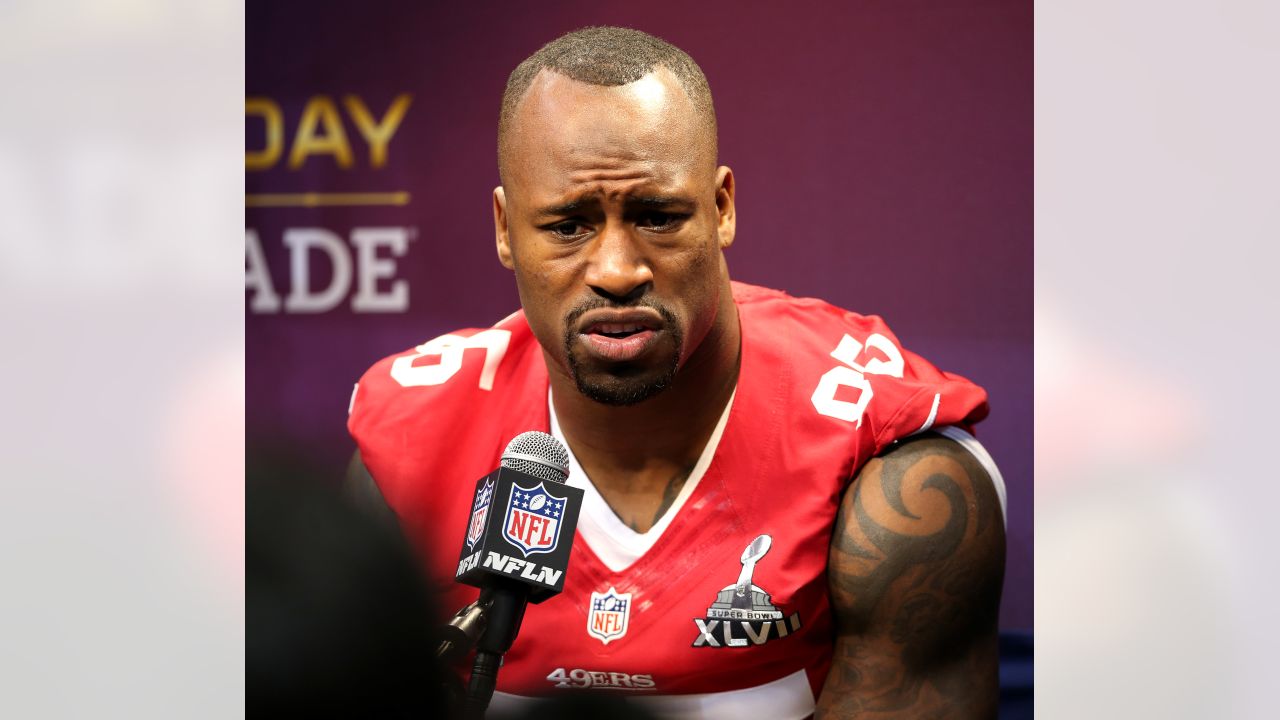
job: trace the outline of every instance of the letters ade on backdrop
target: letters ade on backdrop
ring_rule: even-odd
[[[399,313],[407,311],[409,306],[409,285],[407,279],[397,277],[397,259],[405,256],[416,233],[416,228],[393,227],[357,227],[350,232],[350,246],[337,234],[322,227],[296,227],[284,229],[281,240],[288,250],[289,284],[285,295],[272,278],[262,241],[256,229],[247,227],[245,241],[245,288],[248,293],[247,308],[255,314],[287,313],[291,314],[322,313],[335,309],[350,295],[350,310],[356,313]],[[324,257],[331,271],[323,288],[313,277],[312,257]]]
[[[561,483],[547,482],[510,468],[500,468],[477,481],[469,519],[455,578],[465,584],[482,587],[486,576],[505,577],[530,587],[529,601],[536,604],[562,591],[575,530],[583,496],[583,490]]]
[[[377,205],[381,200],[352,201],[360,195],[389,195],[391,205],[408,205],[410,195],[404,187],[387,187],[375,177],[387,168],[393,142],[413,102],[412,93],[400,92],[383,106],[355,94],[313,94],[295,114],[275,98],[259,95],[245,97],[246,144],[245,167],[255,205],[247,217],[274,212],[279,208],[263,201],[265,196],[305,196],[340,195],[345,203]],[[252,226],[245,228],[245,282],[247,308],[253,314],[316,314],[336,310],[347,300],[352,313],[401,313],[409,311],[409,279],[398,277],[398,264],[407,254],[418,229],[399,225],[387,225],[379,207],[353,209],[358,221],[348,238],[309,219],[305,225],[280,229],[269,222],[265,233]],[[300,175],[307,168],[336,171],[340,174]],[[287,253],[287,263],[281,263],[281,248]],[[283,168],[287,174],[266,172]]]

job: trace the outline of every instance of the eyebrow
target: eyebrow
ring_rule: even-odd
[[[688,207],[694,205],[692,201],[680,197],[659,195],[657,196],[643,196],[628,198],[624,204],[629,207],[640,207],[654,209],[659,209],[677,207]],[[569,216],[581,213],[586,208],[596,206],[600,203],[595,197],[578,198],[559,204],[542,208],[537,211],[538,216]]]
[[[539,209],[536,213],[540,216],[564,216],[573,215],[578,213],[589,204],[594,204],[590,200],[583,198],[579,198],[560,204]]]
[[[651,208],[667,208],[675,206],[689,206],[694,204],[687,199],[671,196],[643,196],[641,197],[629,198],[626,202],[627,205]]]

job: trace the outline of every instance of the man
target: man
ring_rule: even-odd
[[[498,141],[501,184],[493,193],[498,259],[514,273],[523,309],[487,330],[450,334],[375,364],[356,387],[349,425],[378,490],[425,552],[429,573],[448,584],[471,508],[471,480],[491,470],[507,440],[524,430],[547,430],[565,441],[571,455],[571,482],[587,492],[563,594],[530,609],[500,674],[494,705],[578,688],[612,690],[638,697],[663,714],[693,717],[992,717],[996,706],[996,621],[1004,557],[1002,485],[984,450],[962,428],[986,416],[986,395],[980,388],[902,349],[880,319],[730,281],[723,252],[735,239],[734,175],[717,161],[715,112],[704,76],[687,54],[649,35],[619,28],[591,28],[562,36],[513,71],[503,99]],[[458,608],[475,597],[474,589],[453,585],[445,602]]]

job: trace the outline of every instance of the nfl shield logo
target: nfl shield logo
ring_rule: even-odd
[[[598,639],[606,645],[613,640],[623,637],[627,631],[629,623],[629,611],[633,593],[618,593],[612,585],[606,593],[592,592],[587,628],[589,635]]]
[[[466,542],[469,549],[473,549],[483,533],[489,514],[494,486],[493,481],[487,481],[481,489],[477,492],[466,538]]]
[[[513,485],[507,507],[503,525],[503,537],[521,550],[525,556],[536,553],[546,553],[554,550],[558,542],[561,515],[564,508],[564,501],[549,494],[540,482],[536,487],[528,489]]]

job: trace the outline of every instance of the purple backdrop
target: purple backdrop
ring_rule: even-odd
[[[507,75],[522,58],[559,34],[584,25],[615,24],[645,29],[683,48],[699,62],[711,83],[721,124],[721,161],[734,169],[738,184],[738,237],[728,256],[733,278],[819,297],[862,313],[883,315],[905,345],[946,369],[971,377],[990,391],[992,412],[979,435],[1002,468],[1009,488],[1009,557],[1001,619],[1003,628],[1032,627],[1032,207],[1033,71],[1031,2],[978,1],[819,3],[674,2],[651,0],[608,9],[593,1],[546,4],[441,3],[258,3],[247,7],[247,79],[246,146],[263,168],[247,172],[246,240],[263,251],[246,266],[266,272],[279,303],[264,299],[260,276],[245,297],[261,304],[247,313],[247,439],[250,450],[293,449],[338,472],[353,450],[344,423],[352,384],[372,361],[458,327],[488,326],[518,306],[513,281],[495,258],[489,193],[497,182],[494,145],[498,103]],[[288,308],[294,270],[304,270],[313,296],[334,282],[333,253],[346,254],[352,273],[314,313]],[[299,202],[261,194],[309,193],[406,193],[387,204],[307,207],[258,205]],[[329,248],[310,250],[308,268],[295,268],[285,235],[309,227],[324,231]],[[365,140],[405,93],[409,107],[388,140]],[[362,292],[392,310],[355,312],[351,303]],[[326,202],[380,202],[388,198],[329,197]],[[356,228],[390,228],[362,241]],[[408,303],[396,303],[393,287],[403,282]],[[382,144],[386,161],[377,164],[370,148]]]

